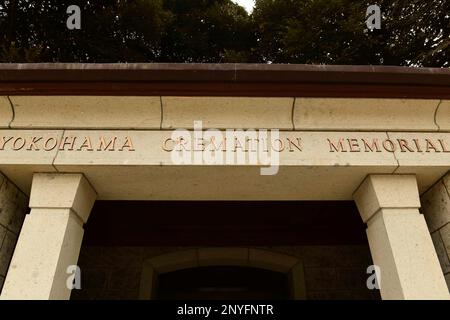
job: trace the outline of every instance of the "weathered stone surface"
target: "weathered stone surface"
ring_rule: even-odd
[[[166,141],[171,138],[172,133],[166,131],[66,130],[62,139],[60,131],[6,130],[2,132],[5,137],[14,137],[0,153],[2,160],[0,167],[27,193],[33,172],[50,172],[54,171],[84,173],[96,188],[101,200],[168,200],[172,198],[180,200],[208,200],[215,197],[219,200],[263,199],[270,200],[350,200],[355,189],[368,174],[382,174],[403,173],[416,174],[420,191],[424,191],[446,173],[450,167],[448,152],[401,152],[398,140],[407,139],[410,146],[414,145],[414,139],[419,139],[423,146],[427,139],[433,139],[435,146],[441,138],[450,141],[449,133],[394,133],[390,141],[387,134],[382,132],[318,132],[282,131],[273,148],[272,165],[280,164],[279,171],[270,180],[261,178],[258,188],[251,187],[256,175],[261,176],[261,168],[270,166],[263,165],[260,158],[255,161],[237,162],[209,165],[206,161],[183,163],[176,162],[171,151],[166,149]],[[47,151],[42,148],[49,139],[55,139],[60,146]],[[28,150],[35,136],[44,137],[38,142],[40,150]],[[14,141],[22,143],[21,136],[26,140],[25,146],[19,150],[14,150]],[[116,137],[115,148],[105,146]],[[397,152],[385,150],[396,144]],[[150,184],[155,178],[164,182],[159,184]],[[310,181],[308,185],[298,183],[298,179]],[[221,181],[220,185],[212,185],[211,181]],[[179,179],[170,179],[170,174],[175,174]],[[87,136],[92,142],[84,144]],[[77,138],[72,148],[72,138]],[[220,155],[225,155],[225,151],[219,151]]]
[[[381,209],[386,208],[421,208],[418,189],[415,175],[370,175],[365,180],[358,188],[354,194],[354,198],[362,218],[365,223],[376,213]]]
[[[373,176],[371,174],[355,193],[355,200],[363,220],[368,224],[367,233],[369,243],[374,264],[381,268],[381,279],[380,290],[383,299],[450,299],[440,265],[424,217],[419,213],[420,201],[415,177],[410,175]]]
[[[32,208],[31,213],[26,216],[0,299],[23,299],[27,300],[46,299],[69,299],[72,290],[66,286],[68,268],[77,264],[78,257],[84,232],[82,223],[86,221],[95,200],[95,193],[90,185],[81,174],[64,175],[36,174],[34,179],[30,204]]]
[[[5,276],[7,272],[10,261],[13,254],[14,250],[17,240],[17,236],[11,232],[7,231],[7,232],[0,250],[0,275]]]
[[[293,98],[257,98],[235,97],[162,97],[163,105],[163,129],[190,128],[194,128],[194,121],[202,121],[204,128],[215,128],[219,129],[236,128],[262,128],[293,129],[291,115],[292,117]]]
[[[7,230],[4,226],[0,224],[0,249],[2,245],[2,244],[7,232]]]
[[[449,131],[450,129],[450,100],[442,100],[438,110],[436,114],[436,122],[439,126],[440,130],[445,131]]]
[[[14,250],[17,239],[17,236],[20,230],[26,213],[28,209],[27,198],[21,191],[2,174],[0,172],[0,275],[5,276],[7,272]],[[4,276],[1,280],[3,285]]]
[[[434,231],[431,235],[436,252],[438,256],[441,267],[444,273],[445,274],[450,272],[450,261],[444,244],[440,234],[439,230]]]
[[[450,194],[450,171],[445,177],[444,175],[443,182],[444,184],[449,194]]]
[[[444,181],[439,181],[427,192],[421,197],[421,201],[422,205],[421,211],[424,215],[427,222],[428,227],[431,233],[435,231],[450,222],[450,196],[443,182]]]
[[[416,99],[412,100],[396,99],[363,99],[341,98],[296,98],[294,117],[295,129],[300,130],[374,130],[378,131],[382,130],[407,131],[436,131],[437,127],[434,121],[434,113],[440,100],[422,100]]]
[[[0,130],[0,156],[1,158],[0,167],[8,165],[25,165],[29,166],[44,165],[51,165],[58,151],[63,131],[61,130]]]
[[[10,123],[11,122],[13,118],[13,114],[12,110],[8,97],[4,96],[0,96],[0,128],[8,128]]]
[[[447,253],[448,257],[450,257],[450,223],[447,224],[439,230],[441,236]]]
[[[422,133],[411,133],[387,132],[390,140],[398,142],[394,153],[400,167],[394,172],[397,174],[409,174],[414,173],[420,183],[419,189],[422,194],[431,187],[443,176],[449,171],[450,167],[449,163],[450,159],[450,133],[446,132]],[[399,144],[400,140],[405,145],[401,148]],[[414,140],[417,140],[417,147]],[[417,152],[418,149],[422,152]]]
[[[90,212],[97,196],[96,192],[91,185],[82,174],[58,174],[38,173],[33,176],[33,181],[32,190],[30,198],[30,208],[61,208],[70,209],[74,211],[84,223],[87,222]]]
[[[67,268],[72,265],[76,265],[83,235],[83,229],[75,215],[70,209],[48,209],[33,209],[30,214],[26,217],[3,289],[1,299],[8,300],[13,299],[36,300],[69,299],[71,291],[66,287],[67,273]]]
[[[129,129],[159,129],[161,121],[161,109],[160,98],[156,97],[96,96],[12,96],[11,99],[14,105],[15,117],[11,127],[16,128],[99,128],[112,129],[116,128]]]
[[[450,273],[446,275],[445,276],[446,282],[450,292]]]
[[[368,228],[367,233],[374,263],[381,268],[381,294],[384,299],[449,299],[448,290],[444,290],[445,282],[440,264],[423,217],[416,209],[383,209],[373,217]]]
[[[26,202],[19,204],[7,201],[0,201],[0,224],[2,224],[14,233],[18,234],[23,223],[25,216],[28,211],[28,207]]]

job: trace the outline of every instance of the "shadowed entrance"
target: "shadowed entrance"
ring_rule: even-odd
[[[158,277],[158,285],[155,298],[165,300],[226,300],[255,299],[259,300],[270,299],[289,299],[288,281],[286,274],[257,268],[229,266],[225,267],[221,266],[216,267],[205,267],[193,268],[171,272],[163,274]]]
[[[365,233],[365,227],[352,201],[329,201],[241,202],[207,201],[97,201],[88,222],[79,261],[82,272],[83,289],[72,291],[72,299],[273,299],[379,299],[379,293],[366,288],[367,268],[372,263]]]
[[[85,229],[84,245],[121,246],[236,246],[259,245],[331,245],[367,244],[364,225],[353,201],[97,201]],[[124,224],[124,216],[128,222]]]

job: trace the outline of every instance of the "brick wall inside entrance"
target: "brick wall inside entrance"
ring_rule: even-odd
[[[375,290],[369,290],[366,285],[366,281],[369,276],[366,272],[367,267],[372,264],[369,248],[365,245],[348,245],[346,246],[297,246],[257,247],[260,249],[290,255],[301,259],[304,265],[306,292],[307,299],[380,299],[379,292]],[[81,252],[79,263],[82,277],[82,290],[73,290],[71,299],[138,299],[140,279],[144,261],[152,257],[168,253],[190,249],[186,247],[115,247],[83,246]]]

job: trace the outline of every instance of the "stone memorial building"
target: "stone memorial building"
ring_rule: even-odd
[[[217,64],[0,64],[0,299],[450,299],[450,69],[356,66]]]

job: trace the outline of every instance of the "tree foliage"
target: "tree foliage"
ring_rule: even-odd
[[[450,67],[450,0],[377,0],[383,14],[381,30],[369,31],[365,24],[367,7],[370,3],[360,0],[256,0],[254,12],[250,15],[242,8],[230,0],[4,0],[0,0],[0,61],[5,62],[237,62],[335,64],[375,64]],[[80,6],[82,14],[82,30],[70,30],[66,29],[67,7],[74,4]]]
[[[382,26],[380,30],[369,31],[365,23],[366,10],[369,4],[365,1],[345,0],[256,0],[256,6],[253,16],[257,28],[259,43],[258,51],[266,61],[277,63],[312,63],[335,64],[376,64],[432,66],[449,66],[450,58],[450,2],[446,0],[425,1],[421,0],[386,0],[378,1],[382,14]]]

